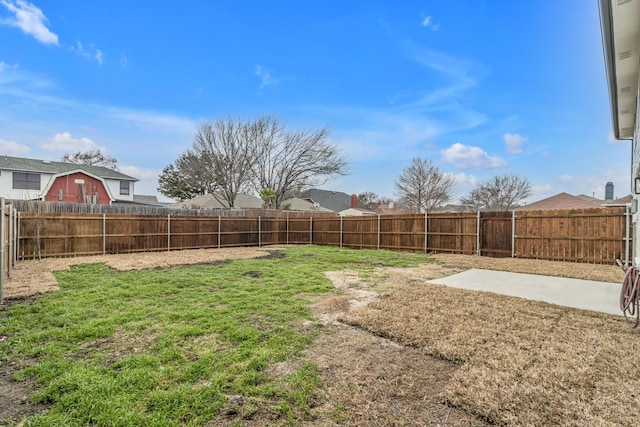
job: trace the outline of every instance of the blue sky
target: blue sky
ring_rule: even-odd
[[[58,160],[64,153],[99,148],[117,159],[120,170],[140,179],[135,193],[156,194],[158,174],[190,146],[199,123],[226,117],[250,119],[263,114],[274,115],[291,128],[331,128],[331,139],[349,160],[349,175],[329,181],[323,188],[353,193],[369,191],[394,198],[394,182],[413,157],[429,157],[442,171],[456,175],[458,196],[465,196],[478,181],[503,173],[515,173],[530,179],[535,190],[529,202],[562,192],[603,196],[606,182],[613,181],[616,198],[629,193],[630,142],[613,140],[596,0],[340,1],[137,1],[0,0],[0,154]]]

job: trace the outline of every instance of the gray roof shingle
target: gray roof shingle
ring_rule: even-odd
[[[45,160],[30,159],[26,158],[14,157],[4,155],[0,157],[0,170],[5,170],[27,172],[43,173],[58,174],[80,169],[104,179],[138,181],[138,179],[114,170],[100,166],[94,166]]]
[[[303,199],[310,199],[314,202],[319,203],[319,205],[335,212],[339,212],[351,207],[351,196],[346,193],[319,189],[310,189],[299,194],[297,197]],[[356,207],[361,208],[362,206],[358,203]]]

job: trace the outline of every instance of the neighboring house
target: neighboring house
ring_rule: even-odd
[[[295,211],[316,212],[334,212],[327,208],[321,206],[317,203],[315,203],[307,199],[303,199],[295,197],[294,198],[288,199],[282,202],[281,206],[283,210]]]
[[[40,160],[6,156],[0,156],[0,196],[8,199],[27,200],[42,200],[50,202],[86,203],[99,204],[110,204],[117,201],[134,201],[134,186],[138,179],[108,168],[44,160]]]
[[[390,202],[388,203],[375,203],[371,205],[372,209],[371,210],[377,214],[382,215],[397,215],[410,214],[411,212],[407,209],[400,207],[394,202]]]
[[[312,203],[316,203],[320,206],[328,209],[337,213],[352,207],[352,201],[353,195],[351,196],[346,193],[319,189],[310,189],[299,194],[297,197],[301,199],[307,199]],[[356,197],[356,203],[355,207],[362,208],[364,207],[358,204]]]
[[[564,192],[536,202],[516,208],[516,210],[547,210],[570,209],[600,208],[608,206],[625,205],[630,202],[632,196],[627,196],[619,199],[603,200],[584,195],[574,196]]]
[[[368,216],[377,215],[376,213],[367,209],[359,208],[347,208],[347,209],[340,211],[339,214],[341,216]]]
[[[158,201],[157,196],[147,195],[134,195],[134,198],[133,203],[138,205],[151,206],[163,207],[169,204],[167,203],[163,203]]]
[[[604,200],[602,206],[616,206],[625,205],[631,203],[633,196],[630,194],[624,197],[612,200]]]
[[[226,209],[230,208],[224,199],[220,196],[216,197],[212,194],[205,194],[180,202],[172,204],[171,207],[177,208],[198,209]],[[264,201],[257,197],[242,193],[240,193],[236,196],[235,203],[231,208],[244,209],[259,209],[263,207]]]
[[[430,212],[435,213],[462,213],[475,211],[473,207],[469,205],[448,204],[442,207],[435,208]]]

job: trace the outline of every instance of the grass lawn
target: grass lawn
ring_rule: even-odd
[[[37,392],[29,398],[32,403],[45,405],[45,411],[29,416],[0,420],[0,424],[43,426],[63,425],[164,426],[188,426],[242,423],[257,419],[273,424],[296,425],[314,420],[312,409],[320,404],[322,384],[315,365],[305,362],[284,375],[270,375],[270,368],[283,361],[293,359],[312,342],[323,325],[313,320],[308,299],[315,294],[336,292],[323,272],[348,268],[367,276],[378,266],[404,267],[430,261],[424,255],[365,250],[357,251],[327,247],[287,247],[283,257],[233,261],[218,264],[125,272],[114,271],[103,264],[82,265],[55,274],[61,289],[14,305],[0,312],[0,352],[0,373],[11,368],[12,379],[27,384]]]

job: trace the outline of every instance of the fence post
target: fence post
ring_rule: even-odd
[[[13,210],[11,205],[8,205],[9,219],[8,223],[9,227],[8,236],[8,252],[9,250],[7,267],[8,269],[8,276],[10,279],[13,265],[12,261],[13,255]]]
[[[311,216],[310,219],[310,241],[309,243],[310,245],[313,244],[313,221]]]
[[[4,272],[5,266],[5,223],[4,219],[5,207],[5,199],[3,196],[0,200],[0,208],[2,220],[0,226],[0,240],[1,244],[0,251],[0,304],[4,303],[3,302],[4,294],[5,270]]]
[[[103,255],[106,254],[106,213],[103,213],[102,230],[102,238],[103,236],[102,243]]]
[[[16,243],[16,257],[17,259],[20,249],[20,243],[19,245],[20,238],[20,234],[21,216],[21,212],[18,212],[17,223]]]
[[[515,229],[516,229],[515,225],[516,215],[515,210],[512,210],[512,243],[511,241],[512,247],[512,258],[515,258]]]
[[[381,223],[380,214],[378,214],[377,223],[377,247],[378,251],[380,249],[381,239]]]
[[[481,256],[480,239],[480,230],[481,232],[480,219],[481,221],[480,211],[478,211],[477,214],[477,221],[476,240],[476,248],[477,256]]]
[[[220,249],[221,245],[221,217],[219,214],[218,219],[218,249]]]
[[[258,247],[262,246],[261,245],[261,218],[262,217],[258,216]]]
[[[171,215],[169,214],[167,215],[168,219],[168,224],[167,243],[167,250],[170,251],[171,249]]]
[[[343,245],[343,217],[341,214],[340,219],[340,247],[344,246]]]
[[[17,209],[13,208],[13,223],[14,227],[12,244],[13,248],[13,257],[12,261],[14,268],[17,263],[17,249],[18,251],[17,245],[18,223],[18,213]]]
[[[19,212],[14,207],[14,221],[15,225],[14,232],[14,267],[17,263],[18,257],[18,247],[19,225]]]
[[[427,253],[428,251],[428,214],[429,213],[425,212],[425,239],[424,252]]]

